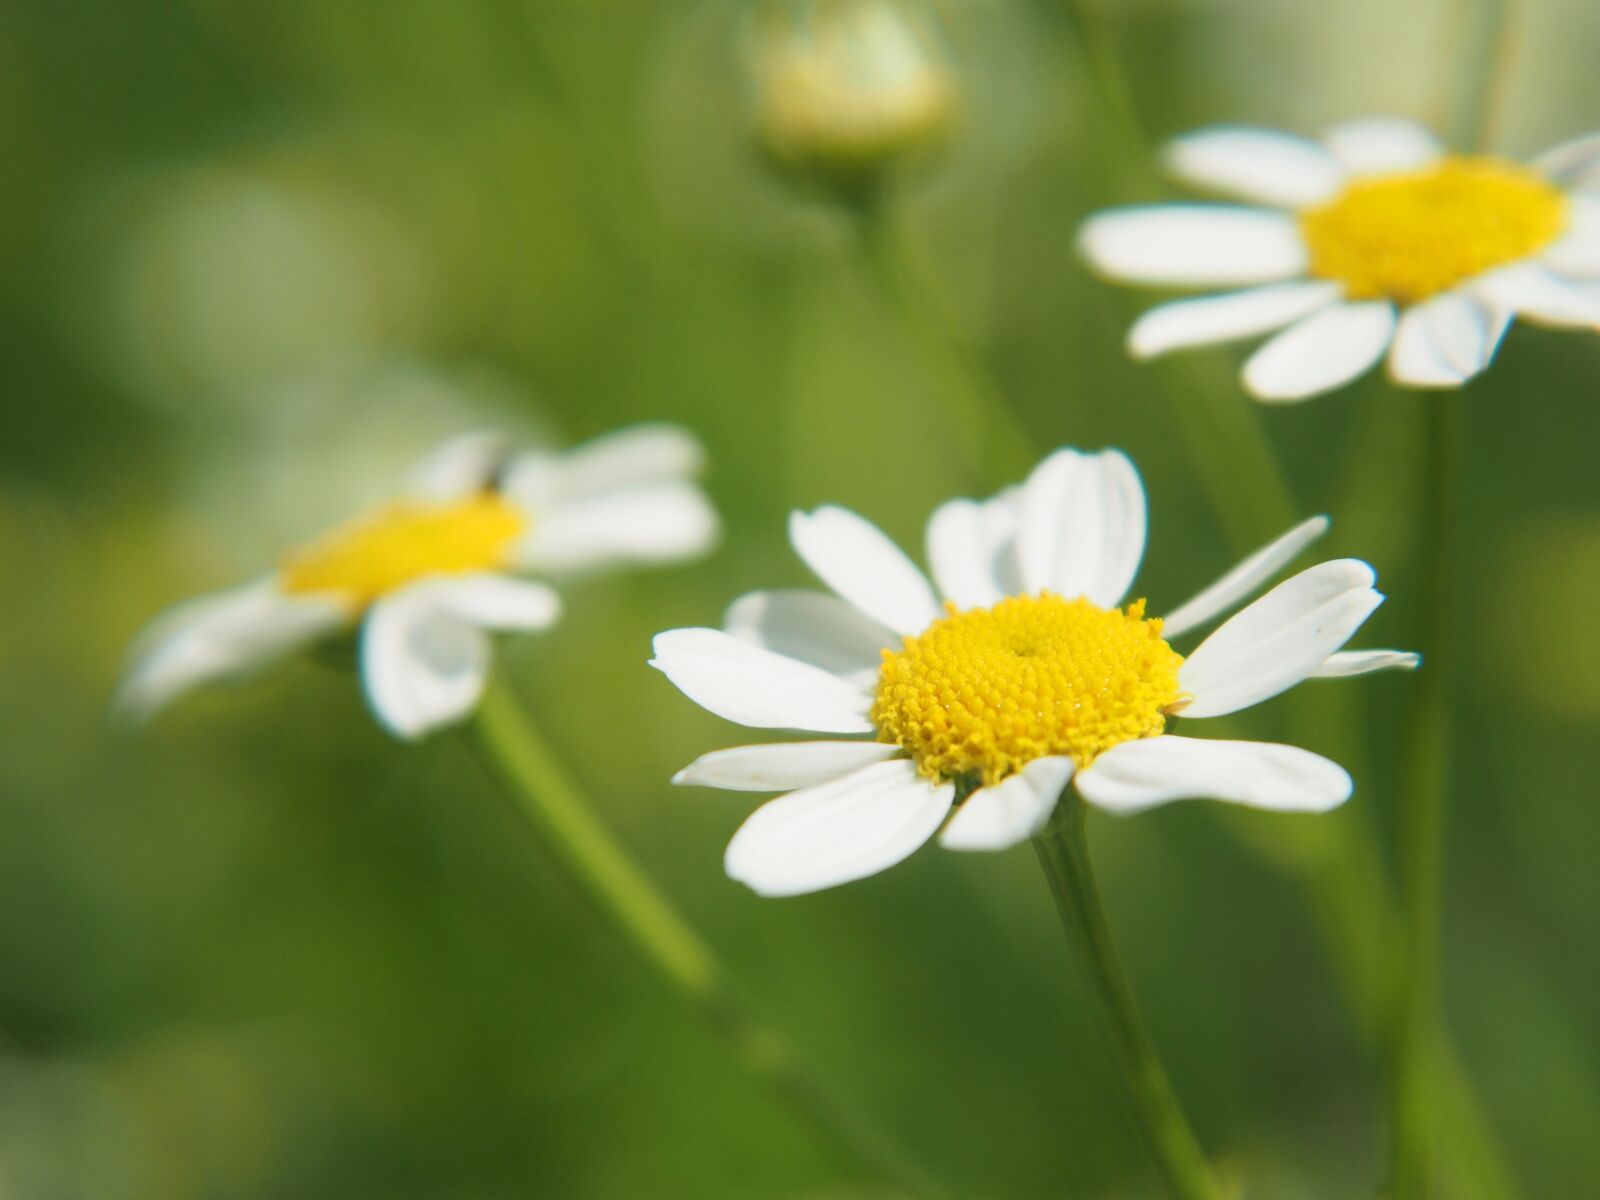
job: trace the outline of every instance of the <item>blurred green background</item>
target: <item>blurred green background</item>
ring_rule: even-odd
[[[557,630],[508,645],[500,662],[620,834],[716,944],[766,1009],[963,1196],[1146,1197],[1158,1187],[1119,1100],[1030,850],[970,858],[933,849],[868,882],[790,902],[760,901],[721,875],[720,850],[753,798],[669,788],[671,771],[739,732],[696,709],[644,664],[655,630],[711,622],[738,592],[805,581],[782,536],[786,510],[829,500],[866,512],[912,549],[934,504],[1007,481],[939,418],[950,368],[864,266],[842,214],[783,188],[751,149],[741,4],[610,0],[11,1],[0,10],[0,781],[0,1196],[6,1199],[848,1197],[888,1194],[824,1153],[761,1092],[553,870],[457,735],[403,748],[376,729],[348,675],[308,662],[184,703],[140,737],[116,733],[103,716],[125,643],[164,605],[259,573],[285,547],[384,492],[406,461],[444,434],[494,424],[570,442],[636,419],[679,420],[705,438],[727,538],[707,563],[577,584]],[[1599,338],[1517,328],[1488,376],[1465,391],[1465,655],[1449,845],[1443,984],[1447,1016],[1528,1197],[1591,1196],[1600,1177],[1600,639]],[[1042,452],[1061,444],[1125,446],[1150,490],[1153,534],[1140,588],[1160,612],[1230,565],[1237,549],[1208,504],[1162,378],[1121,353],[1128,302],[1086,276],[1072,251],[1075,222],[1106,202],[1172,194],[1109,156],[1106,118],[1067,3],[954,0],[940,8],[961,89],[961,119],[946,152],[901,193],[902,240]],[[1381,1068],[1346,1006],[1292,861],[1312,821],[1193,804],[1092,827],[1113,920],[1152,1026],[1206,1143],[1265,1198],[1368,1196],[1381,1171]],[[1306,130],[1375,110],[1437,118],[1456,42],[1449,4],[1140,1],[1105,5],[1101,18],[1150,137],[1225,119]],[[1404,644],[1415,402],[1374,380],[1291,411],[1261,411],[1302,513],[1334,513],[1328,553],[1368,556],[1392,598],[1361,644]],[[1552,0],[1523,10],[1495,140],[1520,154],[1600,125],[1600,10],[1586,0]],[[1358,776],[1351,816],[1387,834],[1404,677],[1311,686],[1300,723],[1357,703],[1360,737],[1323,740]],[[1282,701],[1236,723],[1247,734],[1285,737]]]

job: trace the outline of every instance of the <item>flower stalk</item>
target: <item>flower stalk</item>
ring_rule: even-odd
[[[1174,1200],[1216,1200],[1221,1194],[1211,1168],[1176,1097],[1151,1038],[1140,1017],[1107,920],[1089,856],[1085,831],[1085,804],[1069,786],[1061,795],[1050,822],[1033,840],[1082,978],[1091,992],[1111,1055],[1153,1157]]]
[[[514,805],[572,881],[607,916],[653,970],[691,1006],[751,1077],[774,1092],[841,1158],[864,1167],[913,1196],[938,1200],[947,1195],[895,1144],[842,1099],[785,1036],[768,1026],[742,995],[711,948],[638,867],[593,812],[530,717],[503,681],[491,683],[469,728],[475,747]]]
[[[866,198],[853,212],[858,255],[873,286],[897,314],[916,351],[936,377],[936,397],[943,407],[943,420],[956,434],[955,440],[966,449],[974,478],[985,483],[1022,476],[1033,462],[1031,438],[1021,426],[1008,399],[994,383],[973,342],[949,308],[935,281],[906,241],[892,192],[879,191]]]
[[[1418,582],[1419,640],[1427,665],[1417,682],[1406,735],[1397,831],[1400,896],[1403,921],[1391,1049],[1391,1194],[1398,1200],[1431,1196],[1435,1154],[1437,984],[1443,828],[1449,780],[1451,698],[1454,688],[1456,607],[1451,598],[1455,590],[1458,426],[1457,398],[1445,393],[1427,398],[1428,443],[1422,464],[1423,502],[1417,548],[1423,560]]]
[[[1402,932],[1392,1020],[1390,1194],[1397,1200],[1427,1200],[1434,1192],[1438,1134],[1438,949],[1443,869],[1443,833],[1450,782],[1451,707],[1457,664],[1460,421],[1457,396],[1446,392],[1427,397],[1417,549],[1422,559],[1418,585],[1418,644],[1427,659],[1409,714],[1397,826],[1399,882]],[[1484,150],[1508,52],[1509,16],[1507,0],[1464,0],[1458,8],[1464,23],[1461,71],[1450,106],[1450,134],[1464,151]]]
[[[1365,811],[1322,822],[1287,843],[1255,844],[1300,876],[1311,897],[1326,946],[1360,1030],[1384,1048],[1390,1062],[1393,1127],[1390,1164],[1395,1196],[1422,1195],[1432,1168],[1416,1174],[1435,1137],[1450,1151],[1444,1167],[1461,1196],[1500,1200],[1517,1194],[1473,1082],[1447,1033],[1432,1020],[1433,940],[1436,927],[1444,774],[1421,767],[1431,725],[1438,735],[1437,754],[1445,750],[1449,655],[1440,658],[1437,624],[1418,647],[1426,652],[1416,703],[1423,744],[1412,741],[1401,836],[1400,895],[1376,856],[1374,820]],[[1280,466],[1250,405],[1221,377],[1222,364],[1198,362],[1186,373],[1173,365],[1157,371],[1192,454],[1197,477],[1236,548],[1244,551],[1281,529],[1292,506]],[[1450,141],[1465,150],[1481,147],[1500,89],[1500,72],[1505,64],[1506,0],[1463,0],[1460,60],[1468,64],[1451,100]],[[1065,7],[1079,41],[1104,115],[1104,153],[1114,165],[1122,155],[1146,161],[1146,143],[1102,15],[1092,0],[1067,0]],[[1291,708],[1290,720],[1323,738],[1354,748],[1354,711],[1344,704],[1321,714],[1321,730],[1313,731],[1304,705]],[[1430,399],[1430,446],[1447,446],[1453,433],[1440,427],[1457,398],[1447,393]],[[1420,799],[1419,789],[1437,789],[1439,802]],[[1438,1103],[1437,1131],[1427,1109],[1431,1100]],[[1430,451],[1428,487],[1439,461]]]

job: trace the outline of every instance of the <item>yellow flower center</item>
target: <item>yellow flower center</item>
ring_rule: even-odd
[[[280,586],[289,593],[339,592],[355,605],[363,608],[385,594],[429,574],[456,574],[505,567],[511,549],[528,525],[523,514],[495,493],[485,492],[446,505],[407,500],[394,502],[336,528],[306,546],[287,555],[280,566]]]
[[[1567,218],[1567,198],[1538,174],[1512,162],[1482,157],[1450,157],[1424,169],[1354,181],[1331,201],[1300,213],[1300,228],[1310,254],[1312,274],[1342,283],[1352,299],[1388,298],[1406,304],[1420,302],[1487,270],[1520,259],[1551,243],[1564,229]]]
[[[885,651],[872,716],[882,741],[897,743],[909,752],[921,773],[933,779],[972,778],[991,786],[1039,757],[1068,755],[1080,770],[1113,745],[1162,733],[1167,711],[1181,696],[1177,674],[1183,659],[1161,637],[1161,620],[1145,618],[1143,599],[1123,609],[1104,609],[1085,600],[1046,594],[1006,598],[991,608],[957,612],[953,605],[922,634],[906,638],[900,651]]]

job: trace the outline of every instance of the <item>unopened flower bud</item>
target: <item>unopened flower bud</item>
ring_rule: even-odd
[[[780,0],[762,10],[756,22],[754,56],[758,134],[765,152],[785,172],[841,193],[857,195],[877,184],[889,169],[934,147],[951,131],[958,103],[955,79],[928,9],[902,0]]]

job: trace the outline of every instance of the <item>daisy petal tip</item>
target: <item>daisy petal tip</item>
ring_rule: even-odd
[[[137,687],[126,684],[117,689],[107,706],[105,716],[106,722],[113,731],[120,735],[128,736],[140,733],[149,725],[160,710],[161,706],[140,693]]]
[[[1455,369],[1434,363],[1426,370],[1419,370],[1398,363],[1392,354],[1385,367],[1385,375],[1393,385],[1413,390],[1442,392],[1458,390],[1468,382],[1469,376]]]
[[[1333,565],[1349,581],[1352,587],[1359,586],[1374,589],[1377,581],[1376,569],[1364,560],[1353,558],[1333,560]],[[1375,592],[1381,602],[1383,596]]]
[[[662,631],[653,636],[651,645],[654,656],[648,660],[648,665],[660,670],[667,670],[664,660],[678,644],[686,640],[686,635],[693,635],[698,630],[688,627]]]
[[[1253,378],[1247,369],[1241,376],[1241,383],[1244,389],[1255,401],[1265,404],[1279,405],[1300,403],[1313,398],[1321,393],[1323,389],[1304,390],[1267,384]]]
[[[787,528],[791,543],[796,544],[803,540],[814,519],[823,511],[821,508],[810,510],[796,508],[791,510],[788,517]]]
[[[1326,790],[1307,797],[1301,811],[1317,813],[1331,811],[1342,806],[1354,795],[1354,780],[1345,769],[1334,764],[1329,764],[1337,769],[1339,776],[1336,780],[1331,780]]]
[[[1140,362],[1152,361],[1163,353],[1163,348],[1150,337],[1146,327],[1137,322],[1130,329],[1124,339],[1124,351],[1134,360]]]

